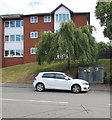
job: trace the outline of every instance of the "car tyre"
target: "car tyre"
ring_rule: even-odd
[[[74,84],[71,89],[72,92],[75,93],[80,93],[81,92],[81,88],[80,85],[76,84]]]
[[[36,85],[36,89],[39,93],[40,92],[44,91],[45,87],[43,83],[39,83]]]

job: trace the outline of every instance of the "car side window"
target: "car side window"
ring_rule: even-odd
[[[54,78],[54,74],[52,73],[44,73],[42,77],[43,78]]]
[[[65,76],[61,74],[57,74],[59,73],[55,74],[55,78],[58,79],[65,79]]]

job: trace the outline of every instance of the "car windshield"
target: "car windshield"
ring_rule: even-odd
[[[73,76],[69,75],[70,74],[65,74],[67,77],[68,75],[68,77],[73,79]]]

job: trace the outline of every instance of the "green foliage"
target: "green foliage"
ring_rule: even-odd
[[[107,77],[107,83],[111,83],[112,85],[112,74],[109,74]]]
[[[100,52],[107,51],[111,51],[112,50],[112,46],[109,44],[107,44],[101,41],[102,42],[98,42],[97,45],[99,53]]]
[[[37,45],[38,50],[37,51],[37,60],[39,64],[41,64],[45,61],[47,61],[49,63],[55,59],[57,54],[56,53],[58,45],[57,47],[58,43],[57,45],[57,38],[56,33],[49,32],[47,33],[43,33],[41,39],[41,41],[39,45]]]
[[[96,44],[95,38],[91,35],[92,33],[93,26],[88,25],[83,27],[82,28],[82,34],[83,32],[82,37],[82,41],[80,41],[84,44],[82,45],[83,53],[80,57],[80,63],[82,63],[84,65],[88,64],[88,65],[92,64],[93,66],[96,62],[97,57],[98,53],[98,50]]]
[[[96,18],[100,20],[101,26],[104,26],[104,31],[103,32],[105,37],[108,37],[111,41],[112,39],[112,1],[110,2],[97,2],[96,8],[95,12]]]
[[[66,22],[62,22],[59,31],[56,33],[49,32],[47,33],[43,33],[42,35],[40,44],[36,47],[38,47],[37,56],[37,60],[39,64],[41,64],[45,62],[45,61],[49,63],[52,61],[59,60],[67,60],[67,67],[69,70],[71,62],[73,60],[81,59],[79,60],[83,63],[81,64],[89,64],[94,63],[96,62],[97,52],[96,42],[94,38],[91,34],[92,34],[93,26],[88,25],[81,28],[77,28],[73,22],[73,21],[69,20],[71,21]]]

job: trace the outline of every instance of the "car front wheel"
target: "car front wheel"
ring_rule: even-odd
[[[36,86],[36,90],[39,92],[45,91],[44,90],[45,88],[43,84],[42,83],[38,83]]]
[[[81,87],[77,84],[76,84],[72,86],[71,91],[74,93],[80,93],[81,91]]]

